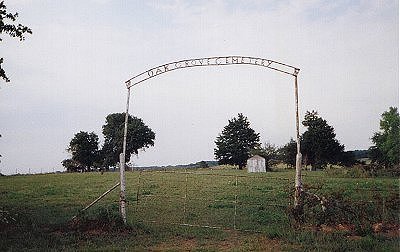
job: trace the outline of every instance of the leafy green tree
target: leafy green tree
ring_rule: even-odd
[[[219,164],[225,164],[238,165],[241,170],[245,165],[247,160],[250,156],[250,151],[259,147],[259,134],[254,131],[250,126],[248,119],[239,112],[238,117],[228,121],[228,125],[224,127],[223,131],[217,138],[215,142],[216,146],[214,150],[215,157]]]
[[[304,162],[308,165],[312,165],[311,166],[314,171],[317,168],[324,168],[328,164],[338,164],[343,156],[344,149],[344,145],[341,145],[337,139],[333,127],[327,124],[327,121],[321,118],[316,111],[307,111],[304,120],[302,124],[307,127],[307,131],[304,132],[301,137],[301,150],[303,157]]]
[[[398,110],[396,107],[390,107],[389,110],[384,112],[380,121],[380,131],[373,134],[372,140],[375,145],[369,149],[372,161],[382,165],[386,168],[396,165],[400,164],[400,118]]]
[[[297,145],[296,141],[294,141],[291,137],[291,140],[285,145],[279,149],[279,156],[282,162],[291,167],[295,167],[296,163]]]
[[[75,134],[74,138],[70,142],[68,150],[72,155],[71,162],[64,160],[63,164],[67,169],[67,171],[69,167],[72,171],[72,164],[76,166],[75,170],[91,171],[94,163],[98,160],[99,156],[99,152],[98,148],[99,144],[99,138],[94,132],[90,133],[81,131],[79,133]]]
[[[103,125],[103,133],[105,140],[102,150],[102,155],[103,163],[106,169],[110,166],[116,165],[119,161],[119,156],[123,151],[124,124],[125,122],[125,113],[115,113],[107,116],[105,125]],[[132,154],[138,154],[139,149],[147,148],[154,145],[155,133],[147,126],[144,123],[140,118],[133,117],[129,114],[128,119],[127,144],[126,149],[126,162],[129,162]]]
[[[13,14],[11,13],[7,13],[7,9],[5,3],[4,5],[4,1],[0,1],[0,34],[4,33],[9,35],[10,37],[14,37],[19,38],[20,41],[23,41],[25,39],[24,34],[27,33],[32,34],[32,30],[26,26],[19,24],[18,25],[14,24],[18,16],[18,13]],[[9,82],[10,81],[1,65],[3,62],[3,58],[0,58],[0,78],[1,78],[7,82]],[[0,41],[1,43],[2,39],[0,36]]]
[[[369,157],[371,160],[371,162],[382,166],[385,166],[385,158],[383,154],[377,146],[371,146],[368,150]]]

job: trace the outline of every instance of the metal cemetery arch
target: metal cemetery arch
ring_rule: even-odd
[[[301,171],[301,162],[302,158],[300,150],[299,118],[298,105],[298,89],[297,76],[300,70],[299,68],[275,61],[261,58],[242,56],[224,56],[220,57],[212,57],[183,60],[169,63],[152,68],[131,78],[125,82],[127,89],[127,99],[124,130],[123,151],[120,155],[120,185],[121,189],[120,196],[120,208],[121,216],[126,224],[126,207],[125,184],[125,162],[126,146],[127,130],[129,106],[130,92],[130,88],[138,84],[161,74],[171,71],[190,67],[211,66],[236,65],[242,64],[259,66],[264,67],[290,75],[294,76],[295,96],[296,118],[296,137],[297,147],[296,164],[295,187],[294,203],[296,208],[300,203],[300,196],[302,192]]]

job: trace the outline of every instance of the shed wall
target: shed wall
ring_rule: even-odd
[[[265,159],[259,156],[255,156],[247,160],[247,168],[248,172],[266,172]]]

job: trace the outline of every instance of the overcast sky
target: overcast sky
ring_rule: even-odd
[[[313,0],[179,1],[125,1],[91,0],[84,1],[30,0],[5,1],[9,11],[19,13],[18,22],[29,26],[34,32],[23,42],[2,36],[1,55],[5,60],[4,67],[12,82],[8,83],[0,82],[0,152],[1,156],[0,171],[4,174],[46,171],[62,170],[61,161],[69,156],[66,149],[73,135],[80,131],[96,132],[101,138],[101,128],[108,113],[124,112],[126,100],[125,80],[152,67],[173,61],[198,57],[237,55],[260,57],[286,63],[300,68],[299,81],[300,115],[303,119],[306,110],[315,110],[334,127],[338,139],[349,150],[368,148],[371,144],[370,137],[379,127],[380,115],[391,106],[399,106],[399,1]],[[262,141],[282,146],[295,136],[294,87],[293,77],[258,66],[233,65],[189,68],[163,74],[132,88],[131,114],[141,118],[156,134],[155,146],[141,153],[133,160],[135,165],[162,165],[187,163],[213,159],[214,140],[230,119],[240,113],[248,117],[253,129],[260,133]]]

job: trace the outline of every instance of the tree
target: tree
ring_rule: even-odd
[[[245,166],[246,162],[250,155],[250,151],[259,147],[259,134],[250,128],[250,124],[246,117],[239,113],[238,117],[228,121],[228,125],[224,127],[223,131],[217,138],[215,142],[216,146],[214,150],[215,157],[219,164],[225,164],[238,165],[240,170]]]
[[[317,168],[324,168],[328,163],[335,164],[339,162],[343,156],[344,148],[335,137],[334,128],[328,125],[327,121],[318,116],[318,113],[315,111],[308,112],[307,110],[304,121],[303,120],[302,124],[307,127],[307,131],[304,132],[301,137],[301,151],[306,165],[311,165],[313,171]]]
[[[9,35],[10,37],[14,37],[19,38],[20,41],[23,41],[25,39],[24,34],[27,33],[32,34],[32,30],[26,26],[19,24],[17,25],[13,24],[16,20],[18,16],[18,13],[13,14],[11,13],[7,13],[7,9],[5,3],[4,5],[4,1],[0,1],[0,34],[4,33]],[[10,81],[1,65],[3,62],[3,58],[0,58],[0,78],[4,79],[7,83],[8,82]],[[0,36],[0,41],[1,43],[2,39]]]
[[[98,148],[99,144],[99,138],[94,132],[90,133],[80,131],[79,133],[75,134],[74,138],[70,142],[69,146],[67,150],[72,154],[71,160],[65,160],[61,163],[68,169],[72,171],[76,171],[80,170],[85,171],[89,171],[92,169],[93,165],[99,158],[99,152]]]
[[[103,125],[103,133],[105,140],[102,150],[102,157],[104,166],[108,169],[108,167],[116,165],[119,161],[119,156],[123,151],[124,124],[125,122],[125,113],[115,113],[107,116],[105,125]],[[130,116],[129,114],[128,119],[127,146],[126,144],[126,162],[129,162],[131,154],[138,154],[138,150],[154,146],[155,133],[147,126],[143,123],[142,119]]]
[[[396,107],[390,107],[389,110],[384,112],[380,121],[380,131],[373,134],[372,140],[374,144],[370,149],[370,153],[372,162],[382,165],[386,168],[396,165],[400,164],[400,118],[398,110]]]
[[[289,142],[290,143],[288,143],[279,149],[279,155],[282,162],[291,167],[295,167],[296,163],[297,147],[297,143],[291,138]]]
[[[350,167],[354,165],[358,162],[355,157],[354,152],[355,151],[343,151],[340,156],[338,161],[340,165]]]
[[[81,164],[77,162],[72,159],[66,159],[62,161],[62,165],[66,168],[67,172],[76,172],[83,171],[84,169]]]

